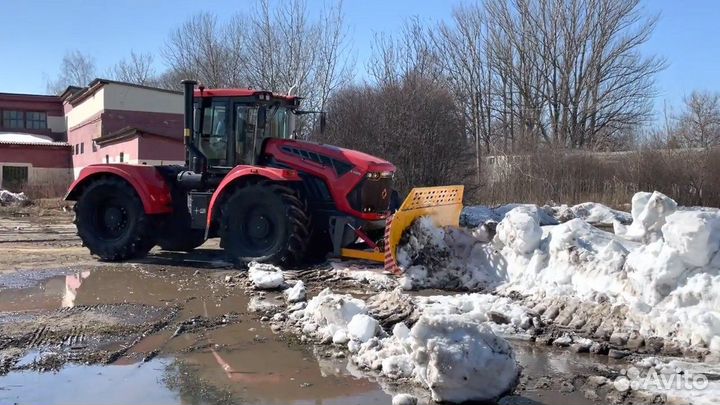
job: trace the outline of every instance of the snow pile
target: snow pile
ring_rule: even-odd
[[[661,235],[661,229],[665,222],[666,217],[676,211],[677,207],[677,203],[673,200],[658,191],[652,193],[644,192],[636,193],[632,199],[632,224],[628,226],[616,223],[614,225],[614,232],[618,235],[630,240],[634,240],[646,242],[651,242],[658,239]]]
[[[293,303],[304,301],[306,297],[306,288],[303,281],[299,280],[291,287],[285,290],[284,293],[286,296],[288,302]]]
[[[523,306],[516,304],[511,298],[488,294],[474,293],[469,294],[417,297],[416,305],[424,315],[433,316],[463,315],[469,320],[479,323],[486,323],[496,334],[512,336],[516,336],[520,332],[530,329],[536,322]]]
[[[553,217],[553,211],[548,207],[540,207],[534,204],[507,204],[493,208],[481,205],[471,206],[466,206],[461,213],[460,220],[460,225],[465,227],[474,228],[479,226],[489,221],[495,222],[499,222],[504,218],[507,213],[516,208],[521,207],[527,210],[534,212],[538,217],[541,225],[554,225],[558,223],[557,219]]]
[[[358,314],[353,316],[349,323],[347,325],[347,336],[352,340],[362,342],[366,342],[375,336],[380,329],[379,322],[370,316],[365,314]]]
[[[284,285],[284,277],[282,271],[279,267],[273,265],[254,262],[249,263],[249,273],[248,271],[249,278],[253,285],[258,289],[268,290],[269,289],[277,289]]]
[[[362,267],[350,265],[344,262],[331,262],[330,264],[337,274],[345,278],[353,279],[374,289],[381,290],[393,290],[397,285],[397,279],[393,276],[384,272],[384,270],[372,269],[368,269],[366,266]]]
[[[31,204],[29,198],[22,192],[18,193],[14,193],[7,190],[0,189],[0,206],[7,206],[11,205],[24,206]]]
[[[374,369],[391,378],[413,378],[430,389],[434,401],[456,402],[492,400],[513,388],[519,375],[519,369],[510,346],[506,341],[495,335],[488,326],[462,315],[428,316],[424,314],[410,330],[403,324],[396,325],[392,336],[381,340],[373,339],[362,345],[352,360],[362,367]]]
[[[408,394],[398,394],[392,397],[392,405],[416,405],[418,401],[416,397]]]
[[[574,219],[560,225],[542,228],[542,237],[538,236],[538,219],[533,217],[533,213],[517,208],[508,213],[498,226],[497,238],[493,243],[499,248],[498,257],[490,262],[500,263],[501,269],[492,274],[506,274],[506,282],[500,289],[506,291],[512,290],[540,296],[572,296],[587,300],[623,304],[629,307],[628,327],[639,328],[641,335],[671,338],[683,344],[706,346],[715,351],[720,349],[720,222],[720,212],[686,210],[675,212],[676,204],[672,199],[656,192],[652,193],[639,193],[633,199],[633,223],[621,237],[597,229],[580,219]],[[644,243],[628,241],[627,237]]]
[[[399,267],[405,271],[399,282],[403,289],[408,290],[422,288],[464,289],[481,289],[495,285],[502,279],[491,271],[493,267],[488,261],[489,253],[487,245],[482,243],[470,233],[462,229],[450,228],[437,228],[429,217],[422,217],[412,225],[398,248],[397,254]]]
[[[628,277],[637,297],[636,311],[641,313],[641,333],[674,337],[684,343],[706,345],[715,351],[720,351],[720,213],[705,211],[678,211],[663,219],[664,224],[661,229],[661,238],[630,253],[627,262]]]
[[[323,341],[344,344],[353,339],[363,342],[368,340],[378,332],[377,321],[367,316],[367,310],[365,302],[348,295],[334,294],[327,288],[310,300],[305,308],[301,313],[302,332]],[[372,325],[376,325],[371,335]]]
[[[633,219],[631,214],[626,212],[612,209],[602,204],[591,202],[587,202],[570,207],[563,205],[551,208],[555,218],[560,222],[565,222],[571,219],[577,218],[581,219],[590,224],[595,225],[600,225],[611,226],[616,222],[623,224],[630,224]]]
[[[534,212],[523,207],[519,207],[508,212],[504,219],[497,225],[497,238],[512,250],[521,254],[526,254],[531,253],[538,248],[542,235],[539,220],[537,216]]]

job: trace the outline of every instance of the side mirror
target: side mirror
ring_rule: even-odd
[[[320,132],[322,135],[325,131],[326,125],[326,112],[321,112],[320,115]]]
[[[267,110],[265,106],[261,106],[258,108],[257,119],[257,126],[260,130],[264,129],[266,125],[267,115]]]

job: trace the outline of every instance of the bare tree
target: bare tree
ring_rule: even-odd
[[[684,98],[684,110],[678,118],[677,134],[676,136],[685,147],[693,147],[706,148],[712,146],[720,145],[720,94],[708,92],[693,91],[690,95]]]
[[[170,70],[159,77],[158,86],[176,88],[171,81],[181,77],[192,77],[209,87],[251,87],[269,90],[280,93],[293,93],[304,97],[303,105],[306,110],[322,110],[331,94],[351,80],[352,66],[343,18],[342,2],[332,3],[322,9],[317,19],[312,19],[304,0],[282,1],[258,0],[247,14],[237,14],[225,23],[212,14],[204,13],[193,16],[170,35],[161,53]],[[309,116],[305,116],[300,125],[300,130],[310,128]]]
[[[46,84],[48,93],[56,94],[60,94],[70,85],[83,87],[87,85],[96,78],[96,67],[94,58],[77,50],[73,50],[65,53],[57,77],[53,80],[48,80]]]
[[[452,95],[445,87],[422,76],[409,74],[395,83],[384,85],[368,85],[346,88],[331,98],[328,104],[328,130],[320,137],[321,141],[361,150],[387,159],[399,167],[395,183],[402,194],[413,187],[448,184],[463,181],[467,177],[466,140],[460,110]]]
[[[229,87],[243,85],[242,74],[245,58],[243,53],[245,40],[243,27],[244,21],[241,17],[234,17],[229,24],[221,24],[215,15],[208,13],[200,13],[190,18],[172,33],[161,52],[166,63],[171,71],[184,76],[195,78],[207,87]]]
[[[651,118],[652,100],[655,95],[654,75],[666,66],[662,59],[652,56],[642,56],[639,50],[649,38],[657,21],[657,17],[645,17],[640,13],[640,0],[490,0],[485,9],[494,37],[491,61],[500,65],[495,71],[509,81],[513,92],[513,113],[522,126],[521,132],[545,143],[561,147],[580,148],[617,148],[626,135]]]
[[[149,53],[137,53],[131,51],[129,58],[123,58],[112,67],[112,75],[114,79],[125,82],[143,85],[155,85],[157,80],[153,64],[153,55]]]

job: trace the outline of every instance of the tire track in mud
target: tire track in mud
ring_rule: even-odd
[[[82,362],[92,364],[110,364],[125,354],[142,339],[167,327],[175,319],[180,308],[176,306],[164,308],[141,304],[98,304],[33,313],[24,313],[21,320],[0,326],[0,375],[13,370],[36,369],[57,369],[68,361]],[[48,353],[52,361],[45,361],[43,356],[29,363],[17,364],[23,356],[32,352]],[[12,316],[17,314],[1,314],[0,318],[7,316]]]

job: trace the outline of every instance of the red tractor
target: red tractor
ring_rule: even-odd
[[[356,151],[293,139],[296,115],[310,113],[299,109],[300,98],[251,89],[195,89],[196,81],[184,81],[184,141],[186,148],[185,166],[149,166],[122,164],[99,164],[85,167],[70,188],[66,199],[75,201],[75,223],[84,245],[103,260],[123,260],[144,256],[155,244],[166,250],[189,251],[201,245],[207,238],[220,237],[221,246],[235,263],[257,261],[278,264],[300,263],[310,256],[320,258],[332,251],[335,255],[383,261],[386,218],[400,204],[392,189],[395,166],[385,160]],[[362,244],[362,249],[348,249]]]

